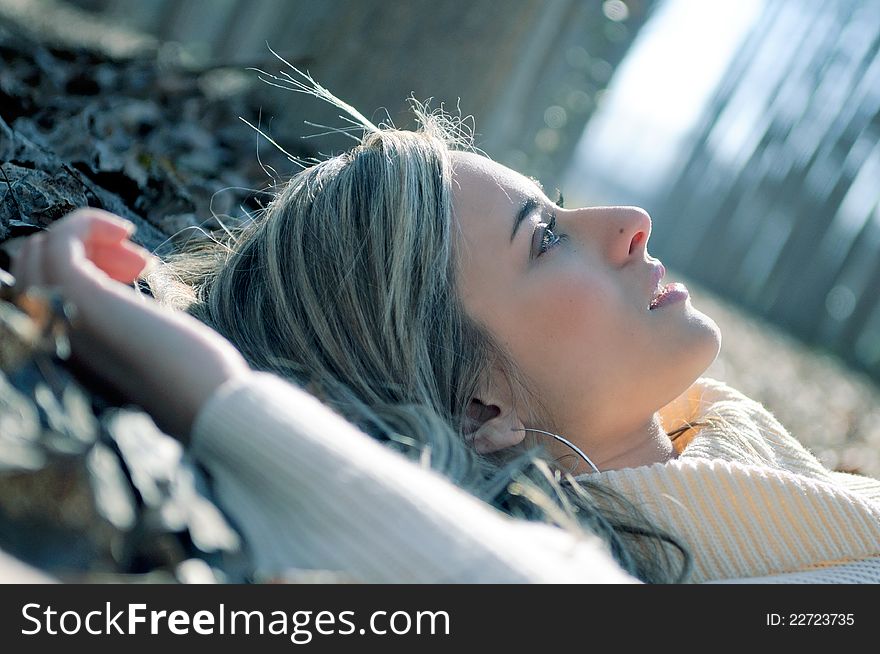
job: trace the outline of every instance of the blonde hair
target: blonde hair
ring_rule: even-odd
[[[495,363],[509,373],[513,388],[525,387],[511,360],[486,331],[468,317],[457,298],[450,151],[471,149],[470,132],[460,118],[411,102],[419,125],[417,132],[373,125],[305,75],[310,91],[349,112],[363,128],[364,135],[352,150],[306,167],[281,188],[263,214],[222,241],[203,241],[170,257],[148,280],[155,295],[166,303],[188,311],[231,341],[255,369],[275,372],[307,388],[365,432],[448,477],[451,481],[512,516],[551,522],[580,533],[584,530],[598,534],[624,569],[648,582],[680,581],[689,573],[690,557],[678,540],[653,528],[633,505],[593,482],[577,482],[538,448],[480,456],[463,438],[465,412],[487,369]]]

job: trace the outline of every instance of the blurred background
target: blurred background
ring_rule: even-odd
[[[409,127],[405,101],[410,94],[474,118],[477,144],[493,158],[563,191],[568,204],[637,204],[648,209],[655,223],[649,250],[690,286],[695,305],[717,320],[725,337],[722,354],[707,374],[727,381],[765,404],[830,467],[880,476],[880,58],[880,2],[873,0],[417,0],[394,2],[384,0],[0,0],[0,21],[54,43],[85,46],[115,57],[149,58],[162,70],[209,72],[226,94],[245,93],[259,110],[243,116],[288,149],[303,149],[301,136],[327,131],[302,121],[344,127],[338,117],[313,99],[263,84],[250,66],[275,74],[284,67],[267,46],[371,117]],[[341,135],[330,135],[304,142],[326,154],[348,146]],[[273,170],[283,177],[297,169],[283,158]],[[230,114],[228,123],[245,134],[250,128]],[[266,181],[250,177],[252,187]]]

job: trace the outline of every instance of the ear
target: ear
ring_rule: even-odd
[[[466,438],[472,442],[477,452],[482,453],[489,453],[504,449],[519,444],[525,437],[526,432],[522,430],[524,425],[518,418],[511,406],[499,406],[499,403],[486,403],[478,398],[472,398],[467,411],[467,417],[469,425],[472,429],[466,432]]]

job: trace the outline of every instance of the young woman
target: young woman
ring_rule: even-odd
[[[566,208],[549,200],[537,183],[474,152],[448,117],[415,108],[422,124],[418,133],[374,126],[353,111],[366,132],[357,148],[302,170],[281,189],[265,213],[223,243],[210,242],[175,256],[148,277],[164,308],[124,287],[140,274],[148,256],[129,243],[127,225],[96,210],[82,210],[26,243],[13,271],[21,286],[58,283],[80,310],[73,343],[77,356],[153,413],[160,425],[185,441],[212,474],[219,500],[244,532],[260,575],[270,576],[290,567],[335,568],[369,581],[623,580],[620,569],[644,581],[703,581],[808,572],[817,580],[880,580],[880,481],[828,472],[759,405],[720,383],[699,377],[719,353],[720,333],[714,322],[694,308],[682,284],[663,286],[664,266],[647,254],[652,220],[635,207]],[[510,516],[532,520],[511,521],[445,483],[437,473]],[[419,467],[362,437],[352,426],[419,462]],[[588,534],[597,534],[617,563],[611,566]]]

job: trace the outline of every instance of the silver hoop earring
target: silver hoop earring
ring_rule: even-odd
[[[568,440],[561,436],[544,430],[529,428],[512,428],[512,431],[532,431],[542,433],[553,437],[567,446],[576,452],[596,473],[601,472],[598,468],[582,450]]]

